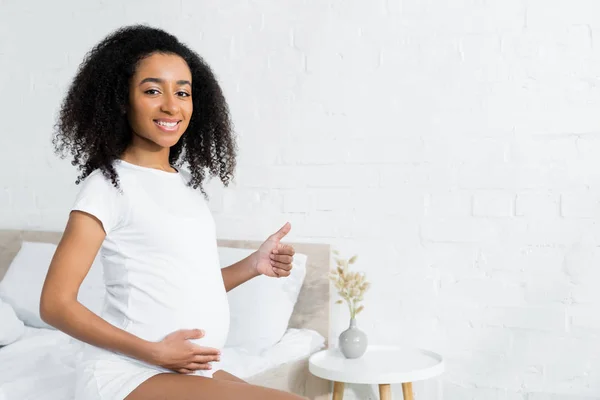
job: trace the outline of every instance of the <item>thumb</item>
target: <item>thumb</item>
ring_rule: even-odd
[[[273,235],[274,238],[278,240],[280,240],[283,238],[290,232],[291,228],[291,224],[288,222],[286,222],[282,228]]]
[[[204,335],[204,331],[199,329],[193,329],[189,330],[186,330],[184,331],[184,335],[185,339],[198,339],[203,337]]]

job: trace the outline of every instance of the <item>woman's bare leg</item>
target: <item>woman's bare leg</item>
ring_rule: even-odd
[[[136,388],[125,400],[237,400],[241,399],[248,400],[300,400],[305,398],[296,395],[272,389],[230,380],[201,377],[192,375],[166,373],[153,376]]]
[[[215,371],[213,375],[213,379],[217,379],[224,380],[232,381],[240,383],[246,383],[247,385],[247,382],[227,372],[222,370],[217,370],[219,371]]]

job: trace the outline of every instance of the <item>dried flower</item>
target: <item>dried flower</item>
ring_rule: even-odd
[[[355,272],[349,271],[349,266],[355,263],[357,259],[357,254],[348,259],[340,258],[338,250],[332,250],[335,256],[336,268],[329,273],[329,278],[333,283],[339,294],[342,299],[336,301],[335,304],[341,304],[345,301],[348,305],[351,318],[353,318],[364,309],[364,305],[357,304],[363,302],[364,294],[370,287],[370,283],[366,281],[364,273]]]

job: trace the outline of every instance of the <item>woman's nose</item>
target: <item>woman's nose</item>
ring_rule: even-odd
[[[175,96],[171,95],[166,95],[164,96],[163,97],[163,101],[161,105],[161,110],[166,113],[173,114],[177,112],[178,108]]]

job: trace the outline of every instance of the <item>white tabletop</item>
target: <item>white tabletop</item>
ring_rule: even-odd
[[[327,349],[314,354],[309,358],[309,371],[316,376],[333,381],[349,383],[366,384],[386,384],[410,382],[431,378],[442,374],[444,370],[443,358],[438,354],[430,351],[413,348],[405,348],[393,346],[369,346],[362,357],[355,359],[346,359],[337,348]]]

